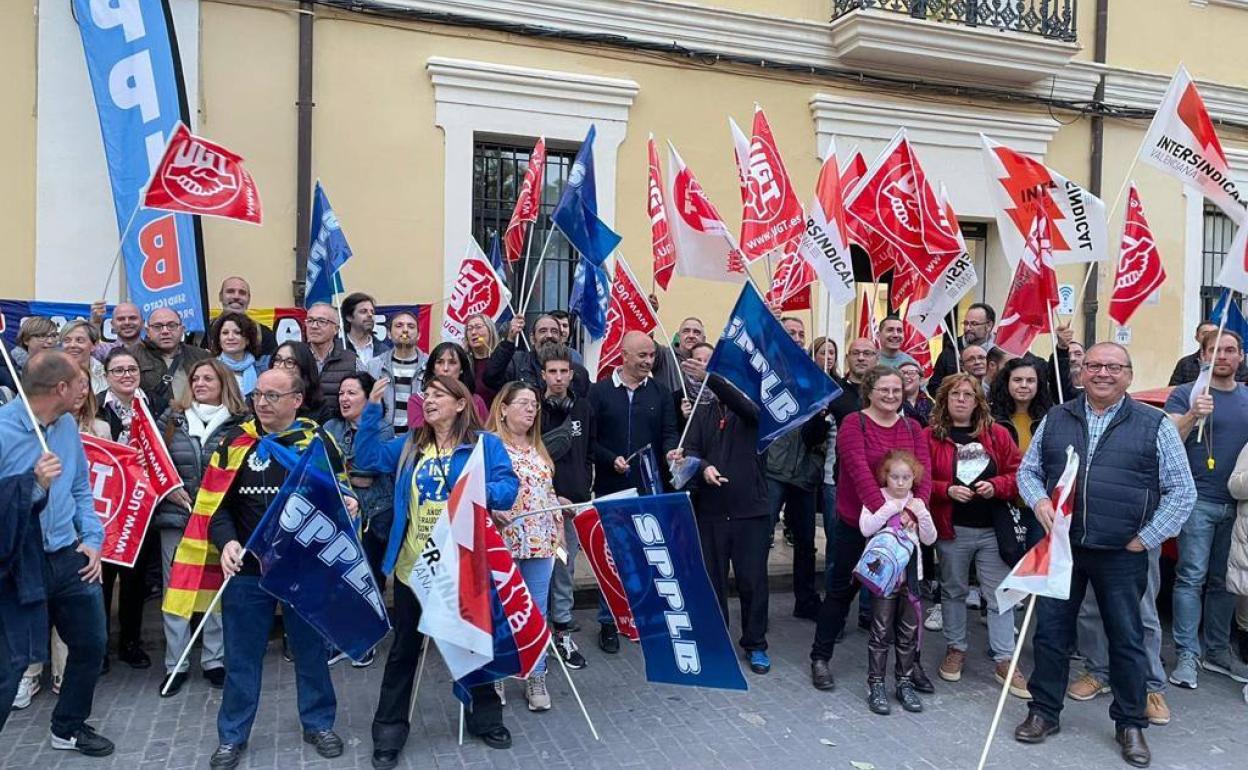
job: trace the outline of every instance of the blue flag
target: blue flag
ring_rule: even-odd
[[[1210,315],[1210,322],[1221,325],[1223,313],[1230,309],[1225,321],[1225,330],[1234,332],[1242,338],[1248,337],[1248,319],[1246,319],[1238,302],[1230,302],[1231,290],[1224,288]]]
[[[586,259],[581,259],[576,264],[568,308],[570,312],[578,316],[582,324],[591,337],[596,340],[604,337],[606,333],[608,311],[610,299],[610,281],[607,271]]]
[[[508,274],[506,269],[499,236],[496,230],[493,236],[490,247],[489,258],[491,264],[498,275],[505,278]],[[510,322],[514,316],[513,312],[509,304],[502,309],[497,322],[500,326],[504,326]]]
[[[641,641],[648,681],[736,690],[748,690],[715,593],[705,568],[692,506],[686,493],[597,500],[596,506],[606,539],[628,599]]]
[[[707,367],[707,372],[719,375],[759,406],[759,428],[758,453],[763,452],[776,439],[799,426],[840,395],[841,390],[788,334],[772,314],[752,284],[746,282]]]
[[[319,302],[333,303],[335,292],[342,292],[341,278],[338,274],[341,268],[352,255],[352,251],[340,226],[339,222],[318,179],[314,193],[304,303],[305,309]]]
[[[332,645],[359,661],[382,640],[391,628],[382,597],[342,498],[324,446],[318,436],[307,447],[245,546],[258,558],[262,575],[259,585],[276,598],[290,605],[301,618],[312,626]]]

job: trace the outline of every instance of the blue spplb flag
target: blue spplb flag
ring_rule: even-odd
[[[324,446],[319,436],[308,445],[245,546],[260,562],[262,588],[291,607],[336,648],[359,661],[381,641],[391,627],[380,592],[342,498]]]
[[[648,681],[736,690],[748,689],[715,594],[705,568],[692,507],[687,493],[597,500],[596,506],[612,557],[618,570],[640,637]]]
[[[333,303],[335,290],[341,292],[342,286],[338,272],[352,255],[351,249],[319,180],[314,191],[304,303],[305,309],[319,302]]]
[[[606,335],[607,316],[610,300],[610,281],[607,271],[586,259],[581,259],[576,264],[568,308],[570,312],[578,316],[583,326],[593,339],[601,339]]]
[[[759,406],[759,428],[758,453],[763,452],[777,438],[798,427],[841,394],[841,390],[788,334],[772,314],[752,284],[747,281],[729,318],[722,335],[707,366],[708,373],[718,374]]]
[[[597,216],[596,187],[594,172],[593,145],[596,133],[595,127],[591,126],[571,168],[567,184],[552,215],[555,224],[581,256],[601,268],[603,263],[620,242],[621,237],[603,222]]]
[[[1231,290],[1224,288],[1210,315],[1210,322],[1221,325],[1223,313],[1229,311],[1225,321],[1225,329],[1236,333],[1242,338],[1248,336],[1248,321],[1245,317],[1238,302],[1231,302]]]

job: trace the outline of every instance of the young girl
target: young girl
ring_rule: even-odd
[[[902,450],[891,450],[884,456],[876,469],[876,475],[886,502],[875,512],[863,508],[859,524],[862,534],[869,538],[891,523],[901,528],[904,534],[915,546],[902,579],[896,588],[884,596],[873,597],[872,616],[868,646],[868,704],[872,712],[883,715],[891,712],[884,684],[884,678],[889,646],[896,644],[896,698],[905,710],[916,713],[922,710],[922,703],[915,691],[912,676],[919,641],[918,588],[921,577],[921,557],[918,544],[929,545],[936,541],[937,535],[931,516],[921,499],[914,496],[912,490],[922,477],[923,467],[912,453]]]

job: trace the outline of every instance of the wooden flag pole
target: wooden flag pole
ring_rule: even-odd
[[[1051,339],[1054,364],[1054,370],[1056,374],[1055,381],[1055,386],[1057,390],[1058,400],[1059,405],[1065,402],[1062,384],[1060,363],[1058,359],[1057,346],[1056,325],[1056,313],[1053,306],[1049,306],[1049,320],[1051,328],[1050,335]],[[1067,368],[1069,373],[1069,362]]]
[[[1005,703],[1009,693],[1010,684],[1016,671],[1018,662],[1026,636],[1030,626],[1037,595],[1033,594],[1029,596],[1021,629],[1018,634],[1012,657],[1009,663],[997,704],[987,737],[984,744],[976,770],[983,770],[987,760],[991,745],[998,727]]]

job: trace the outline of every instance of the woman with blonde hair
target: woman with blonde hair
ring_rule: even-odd
[[[10,351],[10,355],[19,374],[30,357],[43,350],[55,348],[59,342],[59,332],[55,323],[50,318],[39,316],[32,316],[24,319],[21,323],[15,345]]]
[[[100,340],[97,328],[85,319],[77,319],[67,323],[60,331],[60,343],[63,351],[69,355],[80,366],[89,371],[92,391],[99,394],[108,387],[104,365],[92,355],[96,345]]]
[[[556,496],[553,485],[553,463],[543,443],[538,417],[541,409],[541,396],[533,386],[519,380],[504,385],[495,398],[486,428],[501,437],[519,481],[519,492],[509,511],[493,510],[492,515],[539,610],[545,618],[555,554],[563,544],[563,517],[560,511],[547,510],[561,504],[571,505],[568,500]],[[526,699],[530,711],[550,710],[551,702],[546,685],[546,659],[544,654],[526,681]],[[496,686],[501,695],[504,683],[500,681]],[[542,513],[525,515],[529,511],[546,511]]]
[[[487,364],[499,341],[497,328],[488,316],[481,314],[474,314],[465,318],[465,329],[464,346],[467,350],[472,364],[472,371],[475,384],[474,393],[479,396],[487,405],[491,403],[496,392],[485,384],[484,377]]]

